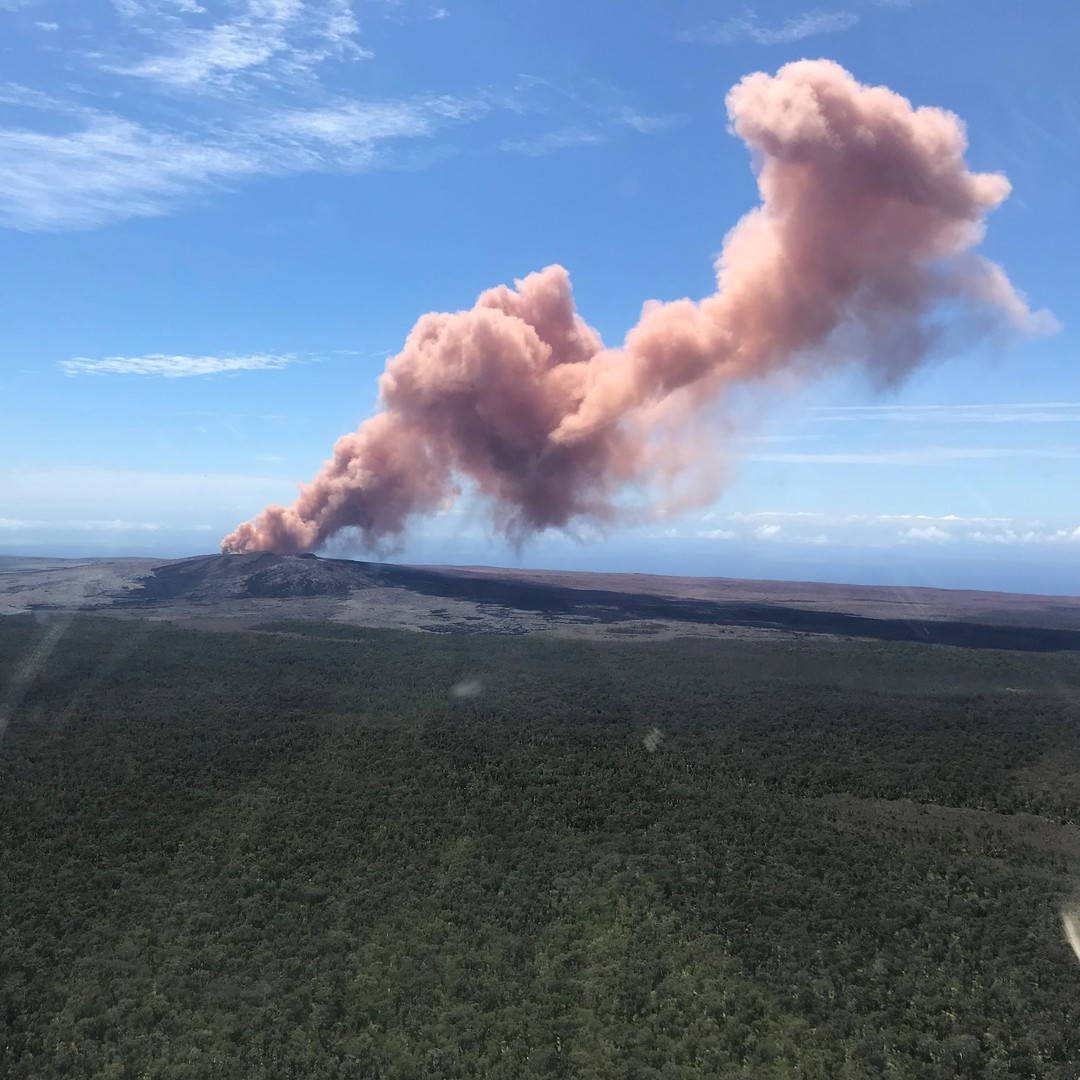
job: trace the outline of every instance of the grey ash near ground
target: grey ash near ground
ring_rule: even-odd
[[[648,637],[727,632],[740,634],[799,633],[1035,651],[1080,650],[1080,599],[947,590],[754,581],[467,567],[424,567],[260,552],[242,555],[210,555],[158,562],[142,559],[82,560],[0,559],[0,612],[75,610],[239,627],[286,619],[307,619],[446,633],[518,633],[548,631],[590,636]]]

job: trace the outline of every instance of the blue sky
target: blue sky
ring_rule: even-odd
[[[0,242],[6,332],[0,340],[0,553],[180,555],[215,550],[220,536],[273,500],[287,502],[329,454],[333,441],[374,411],[377,375],[423,311],[469,307],[480,290],[558,261],[570,270],[580,311],[612,343],[619,343],[646,299],[704,295],[714,289],[712,263],[726,232],[757,200],[746,148],[726,131],[724,92],[743,75],[805,56],[837,59],[860,79],[957,112],[968,124],[971,168],[1008,174],[1014,194],[991,218],[983,252],[1001,262],[1035,307],[1048,307],[1064,325],[1059,334],[936,360],[884,398],[853,376],[800,386],[761,386],[739,400],[739,436],[717,440],[716,467],[731,479],[717,503],[651,526],[539,536],[519,553],[492,539],[476,506],[417,523],[396,557],[407,561],[492,563],[1080,592],[1080,369],[1076,360],[1076,252],[1080,243],[1080,80],[1074,55],[1080,10],[1073,0],[1028,5],[939,0],[735,4],[536,0],[504,5],[363,0],[0,0]]]

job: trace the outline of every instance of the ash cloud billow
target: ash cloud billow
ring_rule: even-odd
[[[999,266],[972,251],[983,237],[985,216],[1009,195],[1006,177],[967,170],[965,127],[955,115],[937,108],[916,108],[888,88],[863,86],[835,62],[806,60],[744,78],[726,96],[732,130],[747,143],[755,165],[762,204],[743,217],[726,237],[716,265],[717,292],[700,301],[648,302],[621,348],[607,348],[575,310],[567,271],[556,265],[481,294],[471,310],[423,315],[380,379],[381,412],[336,442],[332,458],[289,507],[270,506],[222,540],[223,552],[314,550],[342,529],[356,528],[369,549],[400,536],[412,516],[435,511],[456,497],[463,477],[492,502],[495,527],[514,540],[580,519],[615,519],[618,494],[633,483],[646,491],[687,456],[671,438],[672,418],[721,400],[729,387],[785,371],[804,375],[842,365],[862,365],[878,385],[894,384],[931,352],[1005,330],[1046,333],[1055,326],[1048,312],[1032,312]]]

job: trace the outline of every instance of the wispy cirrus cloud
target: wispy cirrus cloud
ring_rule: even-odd
[[[401,24],[431,22],[437,22],[451,17],[451,11],[445,6],[408,3],[408,0],[366,0],[366,6],[370,9],[381,10],[381,19],[386,22]]]
[[[607,134],[600,130],[571,127],[542,133],[531,137],[506,139],[501,142],[499,148],[504,151],[532,157],[539,157],[576,147],[596,146],[606,141]]]
[[[449,125],[482,116],[487,106],[472,100],[445,98],[397,101],[342,102],[316,108],[277,108],[253,113],[243,128],[207,127],[190,131],[159,129],[94,109],[74,107],[64,112],[50,100],[6,88],[7,97],[22,97],[20,103],[60,113],[66,129],[59,132],[0,127],[0,225],[25,230],[88,228],[118,220],[164,214],[178,202],[212,190],[226,190],[241,180],[258,175],[285,175],[305,172],[371,168],[388,158],[399,140],[431,137]]]
[[[302,145],[311,146],[320,143],[328,147],[343,149],[359,146],[372,147],[381,140],[432,136],[442,123],[475,120],[489,112],[492,105],[482,94],[472,98],[456,97],[433,97],[410,100],[364,102],[352,100],[343,100],[315,108],[284,109],[275,113],[270,122],[277,133],[299,139]]]
[[[610,112],[601,112],[591,126],[573,125],[524,137],[504,139],[499,145],[500,150],[532,157],[539,157],[573,148],[599,146],[609,141],[621,129],[628,129],[638,134],[647,135],[655,134],[684,123],[684,117],[672,115],[652,115],[622,106]]]
[[[247,0],[241,5],[234,5],[224,18],[206,23],[207,12],[200,4],[167,5],[124,2],[119,10],[140,29],[165,46],[151,55],[103,65],[109,72],[148,79],[174,89],[215,92],[235,89],[244,79],[256,79],[263,83],[282,82],[310,77],[315,67],[330,58],[366,59],[373,55],[359,44],[359,25],[347,0]]]
[[[121,117],[90,111],[77,129],[59,133],[7,128],[0,131],[0,225],[21,229],[54,229],[88,227],[123,218],[156,215],[178,199],[259,171],[264,163],[256,148],[239,139],[214,142],[200,141],[175,132],[155,131]]]
[[[617,124],[631,129],[641,134],[651,134],[680,126],[686,122],[685,116],[670,114],[661,115],[645,113],[628,107],[621,107],[615,111],[613,118]]]
[[[368,57],[350,0],[112,0],[113,17],[102,5],[87,13],[84,38],[99,47],[71,53],[70,63],[80,80],[58,85],[0,85],[0,226],[33,232],[92,228],[126,219],[162,215],[197,198],[231,192],[254,178],[394,167],[428,167],[456,149],[463,129],[489,118],[497,133],[485,140],[508,151],[536,156],[580,146],[599,146],[615,133],[648,135],[680,121],[630,108],[612,91],[601,100],[524,76],[503,92],[486,86],[468,94],[359,98],[346,65]],[[524,118],[531,112],[551,120],[572,119],[552,132],[530,135]],[[496,116],[513,119],[516,132],[508,137]]]
[[[251,371],[280,369],[298,362],[298,357],[291,355],[257,354],[242,356],[195,356],[152,354],[144,356],[116,356],[99,359],[76,358],[59,362],[59,367],[67,376],[92,375],[128,375],[179,378]]]
[[[679,40],[691,43],[714,45],[726,45],[746,40],[762,45],[788,44],[812,36],[849,30],[859,22],[859,14],[847,10],[832,11],[811,10],[791,17],[778,24],[770,25],[761,22],[751,8],[741,14],[725,20],[710,22],[680,33]]]
[[[206,14],[206,8],[196,0],[111,0],[111,5],[119,15],[129,19],[134,19],[156,15],[163,16],[189,14]]]

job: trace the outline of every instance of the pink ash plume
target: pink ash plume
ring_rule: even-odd
[[[481,294],[472,310],[423,315],[380,379],[381,412],[336,442],[332,458],[290,507],[270,506],[222,540],[223,553],[265,550],[291,554],[316,549],[341,529],[356,528],[367,548],[401,535],[411,516],[435,511],[453,499],[464,476],[493,504],[496,527],[515,540],[581,518],[604,521],[616,516],[615,497],[627,484],[649,480],[658,458],[647,449],[664,406],[692,407],[721,399],[726,387],[788,369],[801,372],[860,362],[882,384],[897,382],[948,335],[986,333],[1010,327],[1034,333],[1053,328],[1051,315],[1031,312],[999,266],[971,252],[983,236],[985,215],[1004,201],[1011,187],[1003,175],[970,173],[964,162],[966,139],[962,121],[947,111],[913,105],[887,88],[863,86],[835,62],[820,60],[787,64],[774,77],[760,72],[744,78],[726,97],[731,126],[752,151],[762,203],[730,230],[716,265],[717,291],[701,301],[648,302],[622,347],[609,350],[576,312],[566,270],[556,265]],[[944,310],[948,324],[930,317]]]

